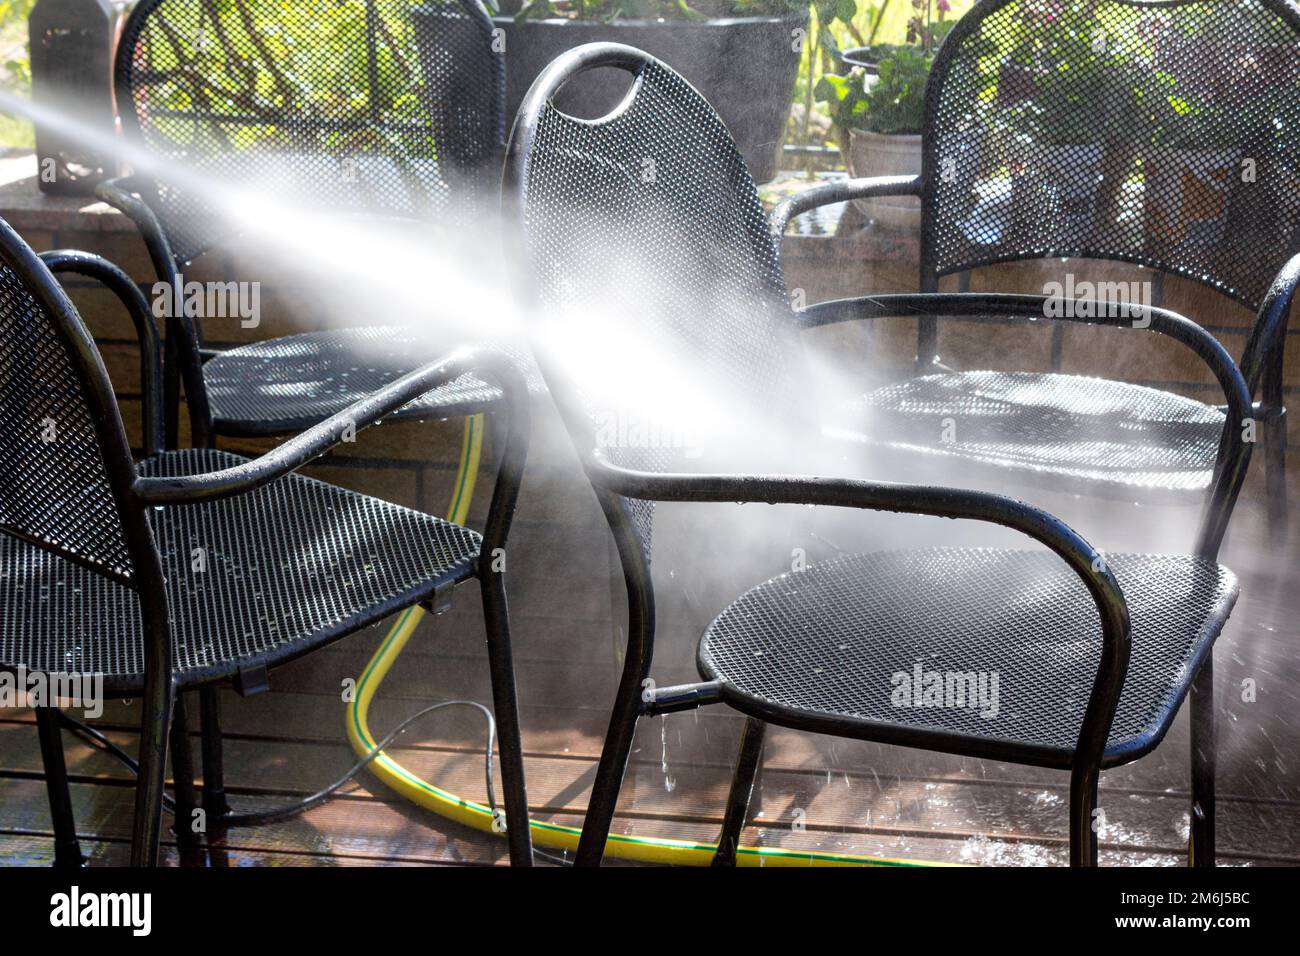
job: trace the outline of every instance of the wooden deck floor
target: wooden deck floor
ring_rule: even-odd
[[[1064,863],[1068,780],[1061,773],[773,730],[766,755],[760,815],[745,835],[749,843],[978,864]],[[582,482],[565,479],[559,493],[544,474],[532,472],[510,553],[518,664],[531,808],[537,819],[578,824],[586,802],[617,673],[606,532]],[[1238,864],[1300,863],[1300,675],[1295,646],[1300,597],[1293,583],[1300,529],[1294,526],[1284,554],[1266,548],[1256,470],[1223,557],[1242,577],[1243,597],[1216,654],[1220,698],[1219,839],[1221,861]],[[272,676],[272,692],[246,699],[224,693],[227,786],[238,809],[269,808],[320,789],[354,761],[343,735],[342,681],[358,675],[385,629],[375,627],[283,668]],[[339,797],[287,823],[230,832],[211,862],[230,865],[503,864],[504,841],[457,825],[398,800],[365,774]],[[742,718],[719,707],[642,722],[615,829],[620,832],[711,841],[717,831]],[[1140,865],[1178,863],[1187,828],[1187,728],[1185,713],[1151,757],[1103,775],[1104,862]],[[380,693],[371,726],[382,731],[430,701],[448,698],[490,699],[477,594],[466,587],[447,614],[426,622]],[[0,711],[0,863],[38,865],[51,862],[51,838],[36,733],[29,712]],[[79,832],[92,865],[125,862],[131,812],[132,778],[117,762],[67,735],[67,749]],[[454,708],[412,729],[393,753],[412,771],[450,791],[476,799],[484,798],[481,716]],[[689,609],[665,609],[658,682],[694,679],[690,656],[708,600]],[[127,750],[134,748],[139,705],[114,701],[96,725]],[[1246,677],[1258,681],[1259,701],[1243,704],[1239,688]],[[165,859],[177,860],[169,833]]]

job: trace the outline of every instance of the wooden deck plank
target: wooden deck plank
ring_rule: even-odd
[[[232,847],[227,849],[224,865],[232,867],[283,866],[339,867],[437,865],[442,861],[418,861],[359,856],[250,850]],[[0,830],[0,859],[10,866],[29,866],[48,867],[53,865],[53,844],[50,832],[22,833]],[[95,867],[107,866],[122,867],[129,865],[130,853],[129,836],[116,839],[83,836],[79,841],[86,866]],[[167,840],[162,843],[159,858],[161,866],[180,866],[182,862],[173,842]]]
[[[1062,772],[774,729],[765,752],[764,766],[776,769],[823,772],[829,767],[858,777],[902,775],[978,781],[1060,784]],[[268,742],[295,741],[336,744],[341,741],[345,707],[337,697],[281,691],[245,699],[226,691],[223,718],[228,736]],[[725,768],[733,761],[743,716],[721,707],[640,722],[635,751],[646,756],[660,753],[666,741],[670,759]],[[521,710],[526,753],[597,758],[608,716],[601,708],[525,707]],[[1146,759],[1102,774],[1103,787],[1117,791],[1186,792],[1187,754],[1185,719],[1180,717],[1166,742]],[[470,749],[482,746],[482,716],[467,709],[448,709],[413,726],[402,746],[439,749]],[[1260,760],[1260,753],[1232,746],[1219,791],[1224,798],[1285,800],[1285,781],[1277,781],[1269,762]],[[372,706],[371,725],[378,732],[393,726],[429,699],[391,696],[385,690]],[[130,704],[109,701],[100,726],[133,732],[139,713]],[[13,711],[5,719],[31,723],[34,718],[26,711]],[[1225,742],[1235,744],[1235,734],[1224,733]]]
[[[217,846],[219,854],[229,854],[231,865],[307,865],[440,864],[501,865],[507,860],[502,840],[455,825],[400,803],[348,797],[315,809],[295,820],[272,827],[232,831]],[[810,827],[802,832],[756,824],[747,830],[744,843],[793,849],[956,864],[1032,865],[1064,863],[1067,851],[1063,844],[1040,845],[1031,841],[979,837],[957,841],[925,834],[841,832]],[[89,842],[107,845],[117,861],[129,839],[131,789],[73,784],[74,811],[97,833]],[[16,825],[0,832],[0,849],[6,837],[20,839],[24,857],[13,862],[30,865],[48,864],[50,827],[38,808],[42,783],[22,780],[15,793],[34,809]],[[614,831],[644,837],[713,842],[718,825],[694,821],[619,818]],[[1112,865],[1176,865],[1177,855],[1125,847],[1104,846],[1102,860]],[[581,825],[579,816],[555,815],[551,822],[572,826]],[[174,838],[168,833],[164,841],[168,857],[175,860]],[[1227,861],[1265,863],[1275,861],[1226,857]],[[367,824],[361,831],[354,826],[359,819]],[[548,851],[547,856],[560,857],[560,851]]]
[[[1052,844],[1066,831],[1066,790],[1063,778],[1054,786],[930,779],[880,778],[846,773],[768,769],[764,772],[762,816],[774,830],[790,827],[796,817],[814,829],[924,836],[928,834],[963,840],[987,838]],[[233,739],[227,743],[227,787],[257,807],[269,796],[304,795],[338,776],[354,760],[345,747]],[[706,822],[717,827],[730,775],[726,766],[669,765],[667,774],[657,759],[637,758],[629,766],[619,811],[625,818]],[[1178,793],[1103,791],[1102,805],[1125,845],[1165,853],[1177,852],[1186,818],[1186,796]],[[1219,838],[1225,852],[1258,859],[1273,856],[1277,847],[1300,846],[1300,818],[1295,807],[1222,799]],[[595,763],[589,758],[532,757],[529,761],[530,804],[538,815],[582,813]],[[481,752],[395,747],[393,755],[413,772],[465,797],[484,799]],[[39,752],[29,726],[13,723],[0,728],[1,773],[7,777],[40,775]],[[68,742],[69,770],[75,780],[130,783],[129,773],[113,759],[76,741]],[[109,737],[129,749],[133,735],[115,730]]]

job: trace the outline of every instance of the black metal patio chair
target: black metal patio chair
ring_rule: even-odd
[[[527,389],[511,358],[465,351],[403,376],[254,460],[213,449],[163,450],[160,337],[149,303],[126,274],[103,258],[64,250],[38,256],[0,220],[0,456],[6,475],[0,494],[0,669],[33,673],[101,676],[106,695],[137,698],[143,706],[131,863],[156,863],[169,727],[180,692],[274,667],[416,604],[441,602],[456,585],[477,577],[482,591],[508,819],[512,861],[528,863],[530,852],[503,573],[478,559],[481,549],[505,546],[530,429]],[[472,370],[502,389],[510,426],[484,533],[293,473],[344,439]],[[130,314],[141,342],[144,458],[134,462],[108,375],[93,341],[51,270],[91,276],[116,294]],[[81,863],[56,712],[47,700],[37,713],[56,838],[56,864]],[[182,724],[171,735],[178,840],[185,841],[195,797],[188,736]]]
[[[1052,515],[1002,496],[972,491],[791,474],[688,473],[680,446],[626,438],[609,424],[648,405],[681,403],[682,395],[741,407],[760,422],[760,441],[779,442],[780,425],[803,430],[813,389],[796,342],[808,324],[896,315],[1023,316],[1042,313],[1042,297],[946,294],[885,296],[837,301],[797,314],[789,305],[774,237],[745,167],[725,128],[704,99],[666,65],[628,46],[592,43],[560,57],[538,78],[520,109],[508,148],[504,189],[518,228],[521,294],[540,309],[533,348],[613,532],[625,576],[629,606],[627,654],[577,856],[579,864],[597,864],[602,856],[638,718],[723,702],[749,716],[717,859],[734,863],[766,722],[804,730],[1070,770],[1070,860],[1095,864],[1098,838],[1093,828],[1099,771],[1142,757],[1160,742],[1190,688],[1193,701],[1191,854],[1199,865],[1213,862],[1214,764],[1211,649],[1236,597],[1235,577],[1214,560],[1251,452],[1239,429],[1222,424],[1220,456],[1195,556],[1102,555]],[[1046,547],[1046,551],[935,548],[845,555],[768,581],[736,600],[706,629],[697,653],[703,683],[654,689],[651,683],[656,631],[651,528],[656,501],[804,503],[968,519],[1009,527]],[[903,709],[891,705],[891,675],[918,662],[955,672],[999,671],[1002,717],[987,721],[968,709]],[[1182,316],[1154,307],[1149,328],[1191,349],[1205,361],[1223,389],[1230,422],[1249,414],[1250,396],[1241,373],[1215,338]],[[622,105],[602,119],[568,117],[550,105],[553,93],[581,70],[619,66],[634,78]],[[1289,293],[1277,292],[1268,335],[1283,321]],[[621,382],[661,382],[647,394],[626,394]]]
[[[491,21],[479,0],[386,0],[337,7],[253,0],[141,0],[125,23],[115,65],[115,89],[125,138],[145,154],[230,189],[274,190],[305,210],[431,224],[496,209],[505,126],[504,55],[494,43]],[[194,445],[210,445],[220,436],[278,436],[302,430],[408,372],[430,345],[400,320],[385,326],[303,333],[217,352],[202,348],[200,321],[168,315],[166,409],[169,441],[176,435],[180,385],[184,386]],[[164,165],[161,170],[103,184],[98,195],[127,214],[140,229],[159,281],[174,283],[178,272],[213,249],[238,243],[229,219],[214,211],[213,201]],[[453,417],[481,409],[499,395],[492,387],[469,377],[422,397],[404,417]]]
[[[997,263],[1054,257],[1118,260],[1152,267],[1158,295],[1161,274],[1186,276],[1259,313],[1239,364],[1258,403],[1253,412],[1265,445],[1268,498],[1275,528],[1286,526],[1286,428],[1283,369],[1286,324],[1272,322],[1266,307],[1295,288],[1300,240],[1300,8],[1291,0],[1174,0],[1153,4],[1137,0],[981,0],[955,25],[937,55],[926,93],[922,175],[838,182],[811,189],[782,203],[771,218],[778,236],[795,215],[848,198],[918,196],[921,202],[920,289],[936,292],[941,277]],[[1050,373],[951,370],[939,362],[939,320],[924,317],[919,324],[916,376],[880,387],[856,400],[836,428],[886,454],[952,461],[977,474],[1128,500],[1200,501],[1211,485],[1225,409],[1138,384],[1061,373],[1059,348]],[[1112,285],[1103,297],[1112,311],[1132,301]],[[1194,316],[1201,325],[1216,326],[1213,317]]]
[[[136,222],[159,280],[174,285],[185,269],[211,251],[240,246],[230,221],[213,210],[213,202],[168,163],[228,189],[274,190],[298,209],[395,223],[452,224],[496,214],[505,120],[504,58],[480,0],[374,0],[363,5],[286,4],[269,0],[140,0],[124,26],[115,66],[115,86],[125,139],[162,166],[99,186],[98,195]],[[166,447],[176,447],[183,385],[193,446],[214,448],[222,436],[276,436],[295,433],[320,422],[433,358],[426,335],[399,317],[402,309],[374,303],[386,318],[363,328],[325,328],[216,351],[203,346],[203,320],[182,314],[167,315],[163,392]],[[437,420],[490,411],[502,397],[496,386],[468,374],[423,395],[394,417]],[[219,702],[214,689],[201,690],[205,808],[215,818],[228,812],[222,779]]]

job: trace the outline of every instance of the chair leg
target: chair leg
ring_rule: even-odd
[[[169,725],[175,693],[171,675],[151,675],[146,681],[142,702],[144,710],[139,747],[139,773],[136,786],[131,855],[131,866],[157,866]]]
[[[172,722],[169,735],[172,766],[174,802],[173,828],[184,865],[198,865],[196,853],[201,844],[200,831],[196,830],[195,810],[198,806],[194,784],[194,767],[189,738],[187,710],[183,693],[177,692],[173,706]]]
[[[526,791],[525,769],[519,719],[509,627],[507,602],[502,579],[499,574],[490,573],[481,578],[485,621],[488,638],[488,655],[502,776],[507,829],[506,833],[512,866],[531,866],[533,862],[531,830]]]
[[[1213,867],[1215,863],[1215,799],[1216,739],[1213,684],[1213,663],[1211,657],[1203,664],[1193,683],[1191,691],[1191,788],[1192,796],[1189,847],[1189,865],[1196,867]]]
[[[717,850],[712,863],[714,867],[735,866],[737,861],[737,849],[747,819],[747,815],[762,754],[766,726],[764,722],[747,717],[734,770],[733,778]]]
[[[1075,867],[1096,867],[1098,863],[1098,838],[1097,827],[1098,821],[1095,817],[1098,801],[1099,766],[1074,768],[1071,777],[1070,806],[1070,866]]]
[[[58,710],[50,707],[37,707],[36,718],[51,816],[53,822],[55,855],[54,866],[59,869],[80,867],[84,861],[77,837],[71,801]]]
[[[575,858],[575,866],[599,866],[602,860],[618,799],[637,724],[641,691],[639,683],[628,679],[626,670],[618,691],[593,785]]]
[[[174,336],[169,335],[164,338],[163,387],[164,444],[167,449],[178,449],[180,392],[179,360]]]
[[[199,689],[200,709],[202,776],[203,783],[202,802],[209,827],[217,825],[230,811],[224,788],[223,744],[221,726],[219,689],[214,685],[207,685]]]
[[[1286,411],[1282,410],[1275,419],[1266,426],[1264,435],[1266,484],[1270,527],[1276,540],[1284,536],[1287,528],[1288,499],[1286,473],[1287,433]]]

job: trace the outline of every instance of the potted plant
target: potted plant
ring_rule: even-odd
[[[1084,248],[1095,242],[1113,242],[1114,229],[1140,228],[1140,182],[1134,182],[1140,145],[1149,135],[1140,88],[1151,72],[1149,44],[1142,35],[1111,31],[1097,15],[1098,0],[1046,0],[1039,4],[1027,4],[1021,39],[1007,47],[991,47],[979,70],[988,73],[991,85],[975,94],[988,127],[988,168],[997,172],[980,186],[987,207],[997,207],[996,217],[985,208],[981,216],[989,242],[1000,242],[1013,224],[1035,244],[1045,240],[1050,246]]]
[[[868,7],[866,29],[861,33],[849,26],[849,33],[861,45],[841,50],[837,49],[833,38],[826,44],[831,55],[840,68],[840,72],[845,73],[855,67],[862,67],[868,76],[877,76],[880,61],[897,50],[899,44],[876,42],[876,38],[885,21],[887,13],[893,0],[882,0],[878,5]]]
[[[867,67],[855,66],[845,75],[825,75],[819,81],[814,95],[829,106],[833,122],[840,131],[842,147],[850,173],[855,177],[869,177],[920,174],[922,165],[922,137],[926,84],[938,45],[955,21],[933,20],[933,0],[913,0],[914,14],[908,26],[908,43],[888,50],[877,61],[874,75]],[[893,197],[855,201],[860,210],[878,224],[894,228],[918,228],[921,208],[913,198]],[[948,10],[945,0],[938,0],[940,18]]]
[[[868,76],[878,76],[879,65],[881,61],[898,50],[899,45],[890,43],[875,43],[864,46],[849,48],[838,52],[836,56],[845,73],[855,67],[861,67]]]
[[[493,21],[504,39],[507,76],[507,115],[513,115],[534,78],[554,58],[573,47],[589,42],[612,41],[634,46],[657,57],[678,71],[710,101],[732,134],[754,178],[762,183],[777,173],[784,131],[807,35],[810,2],[817,2],[821,24],[855,15],[857,0],[556,0],[525,0],[521,6],[503,8]],[[628,85],[628,76],[613,70],[596,70],[575,78],[556,99],[557,108],[581,118],[604,116],[619,103]]]

